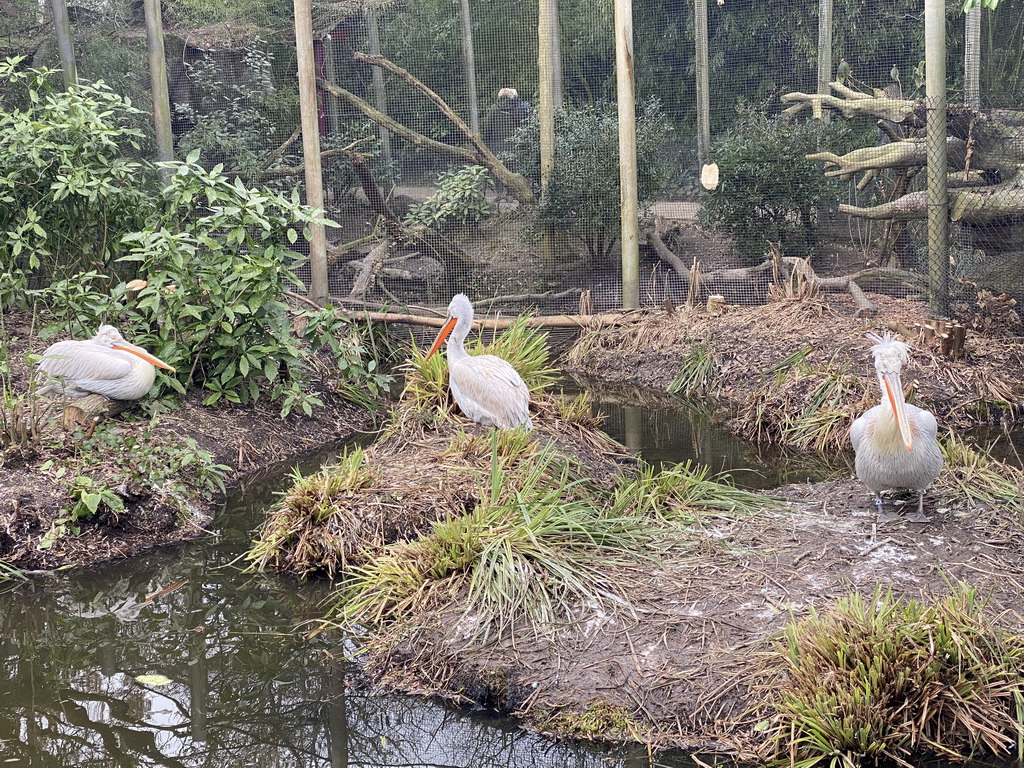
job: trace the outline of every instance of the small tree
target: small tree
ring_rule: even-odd
[[[555,160],[546,198],[541,200],[537,210],[538,221],[542,224],[566,229],[585,244],[591,258],[606,258],[617,244],[620,228],[620,189],[618,159],[618,122],[615,105],[606,101],[587,107],[567,107],[557,110],[555,118],[556,143]],[[671,127],[656,100],[648,100],[640,108],[637,120],[638,195],[641,201],[652,201],[667,183],[668,170],[663,160],[663,147]],[[540,172],[539,127],[536,116],[531,115],[512,138],[512,149],[509,154],[516,168],[539,189]]]
[[[817,244],[813,225],[825,206],[833,206],[841,193],[843,182],[822,176],[820,168],[805,157],[823,144],[837,144],[849,139],[850,129],[837,121],[827,124],[787,120],[779,117],[769,117],[749,107],[741,108],[737,124],[713,143],[712,155],[719,167],[721,182],[716,189],[702,192],[699,220],[703,226],[720,230],[732,236],[738,248],[753,264],[762,261],[770,243],[778,243],[789,256],[811,254]]]
[[[130,154],[138,149],[141,132],[131,126],[140,112],[102,83],[81,83],[67,91],[53,88],[50,70],[18,70],[20,59],[0,60],[0,93],[4,93],[4,102],[0,109],[0,273],[3,277],[0,306],[22,299],[33,275],[40,281],[66,278],[83,269],[99,265],[110,270],[121,251],[120,236],[142,226],[153,207],[145,184],[157,176]]]

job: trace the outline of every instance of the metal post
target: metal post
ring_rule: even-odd
[[[707,0],[694,0],[695,24],[695,62],[697,109],[697,139],[698,165],[702,166],[708,163],[710,158],[710,109],[709,86],[709,53],[707,13]]]
[[[965,14],[965,102],[976,111],[981,109],[980,79],[981,57],[981,6],[977,5]]]
[[[460,5],[463,39],[464,74],[467,85],[467,92],[469,107],[470,126],[473,132],[479,135],[480,131],[478,101],[475,78],[475,63],[473,43],[472,25],[468,0],[460,0]]]
[[[817,84],[817,94],[826,95],[830,93],[829,84],[832,79],[833,71],[832,61],[833,15],[832,0],[819,0],[818,53]],[[822,110],[823,120],[828,120],[828,110]]]
[[[372,67],[371,80],[375,106],[382,114],[387,114],[387,100],[382,69],[378,67]],[[378,8],[367,8],[365,12],[368,26],[369,40],[369,50],[372,55],[381,55],[377,15]],[[387,162],[391,162],[392,154],[390,139],[390,132],[382,126],[378,126],[382,155]]]

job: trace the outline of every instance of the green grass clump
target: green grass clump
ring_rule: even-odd
[[[1021,490],[1024,486],[1024,470],[997,460],[986,452],[969,446],[957,432],[951,431],[940,443],[946,468],[938,480],[938,486],[944,496],[961,502],[966,500],[969,506],[984,506],[1016,514],[1018,527],[1024,527],[1024,520],[1021,516],[1024,511],[1024,500],[1021,495]]]
[[[354,578],[342,589],[332,614],[340,623],[379,622],[411,611],[436,607],[464,599],[466,616],[475,616],[472,633],[478,640],[504,633],[525,617],[543,626],[566,621],[577,602],[617,600],[625,572],[620,568],[648,557],[645,546],[656,534],[645,520],[630,514],[609,514],[600,506],[599,499],[575,466],[548,449],[539,450],[532,460],[510,468],[501,461],[495,444],[488,487],[479,504],[466,515],[434,523],[430,534],[417,540],[390,545],[380,557],[354,570]]]
[[[690,346],[687,356],[683,359],[681,368],[667,388],[667,393],[681,395],[686,397],[712,394],[717,387],[720,377],[720,367],[711,350],[705,343],[695,343]]]
[[[778,762],[801,768],[824,765],[834,768],[852,768],[865,762],[909,765],[910,758],[928,753],[957,758],[982,749],[1001,756],[1014,747],[1020,760],[1024,752],[1024,640],[993,625],[985,616],[985,603],[972,589],[961,585],[931,604],[898,598],[880,585],[868,599],[856,593],[839,600],[830,612],[791,623],[767,664],[785,671],[767,685],[773,710],[768,729]]]
[[[348,451],[338,464],[308,476],[302,476],[296,469],[293,484],[276,505],[263,529],[246,556],[253,569],[262,570],[269,569],[288,570],[304,576],[314,572],[323,572],[331,576],[343,570],[359,547],[359,536],[354,534],[361,526],[354,507],[346,503],[354,493],[372,484],[376,473],[364,463],[364,451],[358,447]]]
[[[660,471],[646,463],[640,467],[636,478],[622,481],[616,489],[613,507],[630,509],[636,514],[677,522],[688,523],[694,520],[697,513],[704,511],[735,512],[747,513],[771,505],[771,499],[761,494],[741,489],[732,484],[728,475],[713,477],[708,467],[695,465],[688,461]]]

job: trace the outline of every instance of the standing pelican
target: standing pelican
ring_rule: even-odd
[[[901,374],[902,367],[909,359],[910,346],[887,333],[883,336],[867,334],[875,343],[872,351],[881,392],[881,402],[856,419],[849,430],[856,456],[855,464],[857,476],[874,494],[880,520],[893,519],[882,515],[881,491],[890,488],[906,488],[917,492],[919,497],[917,513],[906,518],[913,522],[925,522],[929,519],[923,513],[923,493],[942,470],[943,460],[937,440],[936,418],[928,411],[905,402]]]
[[[529,414],[529,391],[519,373],[505,360],[493,355],[470,356],[463,346],[470,331],[474,312],[470,300],[463,294],[458,294],[451,300],[448,310],[448,318],[427,355],[427,360],[438,350],[446,338],[450,385],[455,402],[466,416],[476,423],[486,427],[511,428],[522,425],[527,429],[533,428]]]
[[[155,366],[175,372],[175,369],[142,348],[127,342],[114,327],[102,324],[92,339],[82,341],[70,340],[58,342],[47,348],[38,364],[41,378],[48,383],[39,390],[40,394],[55,390],[73,399],[96,393],[115,400],[135,400],[147,395],[155,380]]]

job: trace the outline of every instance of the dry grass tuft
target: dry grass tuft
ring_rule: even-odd
[[[1021,493],[1024,488],[1024,470],[993,458],[988,452],[969,446],[957,432],[951,432],[940,442],[945,462],[945,469],[936,482],[936,489],[947,499],[953,499],[975,510],[982,510],[986,517],[1013,535],[1024,534],[1024,500]]]
[[[1018,760],[1024,755],[1024,639],[997,627],[985,613],[985,603],[971,588],[958,585],[946,596],[929,603],[899,599],[880,586],[870,598],[856,594],[840,599],[829,612],[790,623],[775,650],[764,658],[764,670],[770,670],[757,693],[768,698],[767,718],[758,725],[768,733],[774,760],[801,768],[826,764],[832,768],[855,768],[866,761],[910,766],[910,759],[926,754],[955,758],[983,750],[999,756],[1016,749]]]

